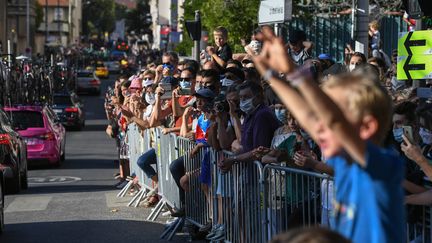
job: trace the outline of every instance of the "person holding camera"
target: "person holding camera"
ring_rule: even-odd
[[[179,58],[177,53],[175,52],[165,52],[162,56],[162,64],[157,67],[156,70],[156,83],[158,83],[165,77],[173,77],[177,78],[179,77],[178,66]]]

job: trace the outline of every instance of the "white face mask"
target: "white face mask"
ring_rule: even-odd
[[[229,86],[233,85],[235,82],[233,80],[226,78],[225,78],[221,80],[221,85],[224,86],[228,87]]]
[[[349,67],[349,71],[351,72],[355,69],[356,65],[354,64],[350,64]]]
[[[145,100],[148,104],[153,105],[154,105],[156,101],[155,98],[155,94],[153,93],[146,93],[145,96]]]
[[[432,135],[431,131],[428,130],[428,129],[421,127],[420,126],[419,133],[419,134],[423,142],[424,143],[430,145],[432,144]]]

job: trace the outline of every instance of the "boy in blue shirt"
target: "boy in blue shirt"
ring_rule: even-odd
[[[374,81],[366,74],[360,76],[353,74],[332,77],[324,83],[323,90],[315,82],[309,67],[297,68],[284,50],[284,44],[281,38],[276,37],[270,28],[264,27],[262,37],[264,45],[261,55],[253,57],[257,68],[283,102],[302,126],[313,138],[321,148],[323,155],[334,169],[335,173],[335,225],[334,229],[356,243],[366,243],[405,242],[405,222],[403,201],[404,195],[401,185],[404,177],[403,168],[403,163],[394,152],[380,147],[391,124],[392,103],[390,98],[382,86]],[[286,73],[286,80],[282,80],[275,75],[275,71],[279,73]]]

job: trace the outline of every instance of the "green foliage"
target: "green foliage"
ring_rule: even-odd
[[[128,27],[128,31],[134,31],[137,33],[149,33],[151,34],[150,26],[151,24],[151,20],[147,22],[147,17],[150,13],[150,11],[149,0],[138,0],[137,3],[137,7],[134,9],[128,12],[126,18],[126,26]]]
[[[111,32],[114,30],[116,18],[115,15],[115,4],[114,0],[91,0],[88,4],[84,4],[83,9],[83,30],[84,34],[88,35],[95,34],[101,34],[105,32]]]
[[[213,29],[219,26],[223,26],[228,29],[229,34],[228,37],[229,43],[233,49],[234,52],[244,52],[244,50],[240,43],[241,43],[241,39],[245,39],[249,38],[252,32],[257,27],[259,6],[260,0],[238,0],[234,1],[218,0],[213,0],[211,1],[206,1],[203,5],[201,12],[202,12],[202,23],[209,32],[210,36],[209,41],[213,42]]]
[[[44,17],[44,13],[43,8],[39,2],[37,0],[35,3],[35,11],[36,15],[35,20],[35,28],[38,29],[40,25],[43,21]]]
[[[229,43],[234,52],[244,52],[244,50],[240,43],[243,38],[249,38],[254,28],[257,27],[258,18],[259,0],[185,0],[183,7],[185,12],[184,17],[185,20],[193,20],[195,15],[195,10],[200,10],[201,14],[201,21],[203,26],[203,30],[207,30],[210,34],[209,38],[209,42],[213,43],[213,29],[219,26],[223,26],[229,30]],[[177,47],[176,51],[181,52],[185,52],[190,55],[193,44],[192,40],[187,36],[187,32],[184,27],[183,41]]]
[[[115,16],[116,20],[126,19],[126,17],[127,19],[128,9],[125,5],[121,4],[115,3]]]

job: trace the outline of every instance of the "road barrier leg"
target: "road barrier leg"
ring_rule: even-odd
[[[117,197],[119,197],[120,198],[125,196],[127,192],[131,189],[133,185],[133,181],[131,179],[127,184],[117,195]]]
[[[154,221],[160,213],[163,208],[165,204],[165,201],[164,200],[160,200],[153,210],[152,211],[150,215],[148,216],[147,220]]]
[[[146,189],[142,188],[141,189],[132,199],[128,204],[127,206],[129,207],[135,202],[134,208],[135,207],[137,207],[141,201],[144,194],[145,196],[146,192]]]

